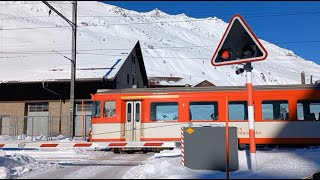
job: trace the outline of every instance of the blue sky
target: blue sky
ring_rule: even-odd
[[[169,14],[179,14],[184,13],[191,17],[200,18],[213,17],[215,16],[223,20],[228,23],[234,14],[241,14],[259,39],[262,39],[284,48],[290,49],[296,54],[307,60],[311,60],[320,65],[320,1],[103,1],[106,3],[118,6],[123,8],[140,12],[146,12],[157,8]]]

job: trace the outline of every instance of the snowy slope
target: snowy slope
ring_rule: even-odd
[[[148,77],[182,77],[182,81],[174,82],[161,81],[163,85],[169,84],[173,85],[196,84],[206,79],[216,85],[245,85],[245,74],[236,75],[235,70],[243,65],[232,65],[217,67],[211,66],[211,58],[228,24],[217,17],[211,17],[203,19],[188,18],[185,14],[173,15],[167,14],[157,9],[150,12],[141,13],[120,8],[115,6],[93,1],[78,1],[77,58],[77,79],[99,77],[104,75],[108,70],[79,70],[83,69],[105,67],[111,67],[117,58],[125,58],[124,52],[128,52],[128,48],[119,42],[128,41],[133,42],[139,39]],[[62,56],[61,54],[71,58],[71,28],[69,24],[53,12],[49,15],[49,8],[40,1],[1,1],[0,6],[0,58],[1,62],[0,71],[0,82],[13,81],[26,81],[64,79],[70,79],[70,61]],[[265,61],[253,62],[253,84],[301,84],[301,71],[306,73],[306,82],[310,83],[310,75],[313,75],[313,82],[320,79],[319,69],[320,65],[297,56],[292,51],[281,48],[264,40],[260,40],[270,55]],[[49,1],[49,3],[68,18],[72,19],[72,7],[69,1]]]

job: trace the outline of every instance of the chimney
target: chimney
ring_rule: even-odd
[[[305,84],[305,75],[304,70],[301,74],[301,84]]]

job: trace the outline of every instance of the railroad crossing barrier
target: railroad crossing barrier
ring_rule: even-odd
[[[174,143],[176,142],[88,142],[84,141],[74,142],[47,142],[49,141],[42,142],[36,141],[38,142],[33,142],[7,143],[1,143],[0,141],[0,149],[10,149],[15,148],[24,149],[22,148],[29,149],[34,149],[53,148],[92,148],[96,149],[113,148],[174,148],[176,144]]]

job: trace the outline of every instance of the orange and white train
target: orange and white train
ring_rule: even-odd
[[[194,87],[172,88],[142,88],[107,90],[102,89],[92,96],[93,103],[92,126],[92,131],[91,142],[104,142],[108,143],[110,147],[174,147],[181,141],[181,127],[189,124],[198,125],[208,124],[225,126],[227,121],[230,126],[237,126],[238,140],[239,144],[249,144],[248,121],[247,90],[245,86],[239,87]],[[314,84],[312,85],[272,85],[254,86],[253,91],[255,136],[256,140],[256,144],[320,144],[320,84]]]

